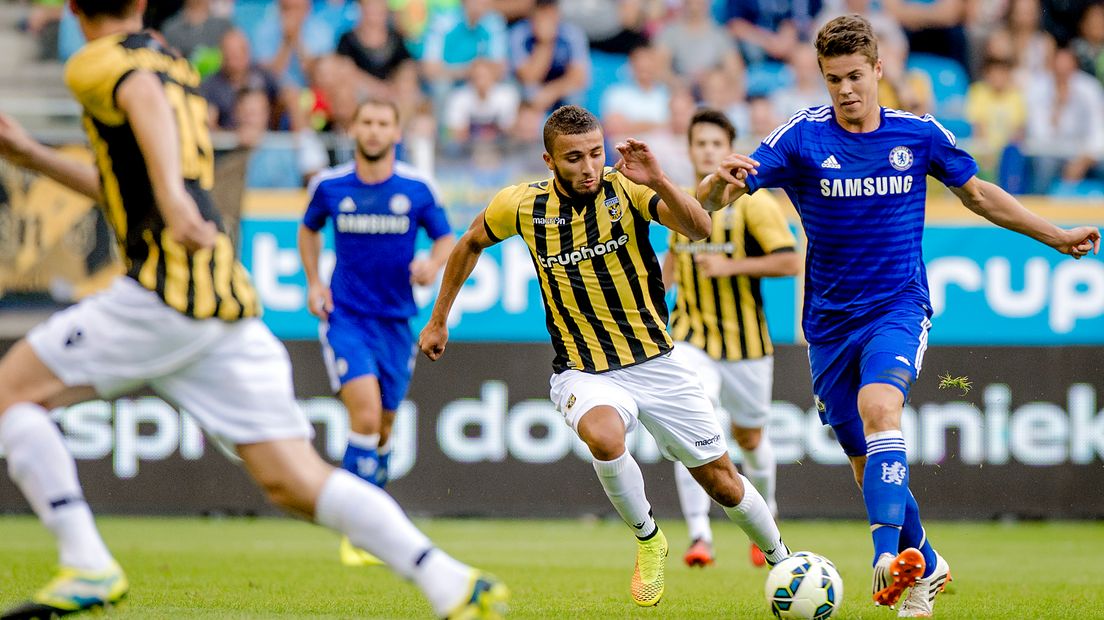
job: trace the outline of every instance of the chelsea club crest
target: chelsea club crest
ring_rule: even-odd
[[[908,169],[912,166],[914,160],[912,152],[908,147],[902,146],[897,146],[892,149],[889,156],[889,161],[894,169],[900,171],[904,171]]]

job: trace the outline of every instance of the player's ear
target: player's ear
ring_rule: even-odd
[[[550,171],[554,170],[554,166],[552,156],[548,152],[544,152],[542,156],[545,163],[547,167]]]
[[[880,57],[875,63],[873,68],[875,77],[878,80],[882,79],[883,75],[882,61]]]

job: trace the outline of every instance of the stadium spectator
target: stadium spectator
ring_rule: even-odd
[[[748,137],[755,142],[759,142],[772,132],[784,120],[776,114],[774,106],[767,96],[754,96],[748,98],[748,109],[750,130]]]
[[[1043,154],[1033,158],[1033,184],[1035,193],[1048,193],[1057,179],[1073,184],[1089,177],[1104,177],[1104,87],[1092,76],[1080,70],[1073,52],[1067,48],[1058,48],[1053,55],[1050,71],[1041,79],[1036,81],[1028,92],[1027,144],[1034,150],[1060,145],[1070,156]]]
[[[1015,75],[1019,84],[1026,89],[1043,73],[1048,71],[1047,65],[1055,46],[1054,38],[1041,28],[1042,11],[1039,0],[1010,0],[1007,12],[1004,19],[1004,26],[1011,38],[1012,47],[1016,55]]]
[[[385,84],[403,64],[412,61],[411,56],[406,48],[401,34],[389,22],[389,13],[386,0],[360,0],[360,19],[354,28],[343,33],[338,41],[336,53],[351,58],[362,74],[362,79],[372,85],[377,91],[385,87]]]
[[[443,14],[436,18],[426,34],[422,58],[422,70],[430,85],[437,110],[443,110],[447,93],[469,78],[469,70],[473,61],[478,58],[486,58],[495,63],[499,72],[496,78],[501,77],[505,68],[507,48],[507,35],[505,23],[502,16],[492,10],[491,0],[464,0],[462,12]]]
[[[605,91],[601,100],[601,116],[605,129],[613,140],[623,136],[634,136],[653,131],[668,124],[670,95],[668,90],[659,80],[656,51],[649,45],[640,45],[631,51],[628,59],[633,80],[610,85]]]
[[[887,13],[899,21],[907,32],[909,48],[915,53],[925,53],[949,58],[959,63],[964,70],[969,68],[969,51],[965,25],[966,19],[966,0],[883,0],[883,6]]]
[[[1094,75],[1104,83],[1104,3],[1094,3],[1085,8],[1079,23],[1079,35],[1071,43],[1071,48],[1078,60],[1081,71]]]
[[[37,39],[39,47],[39,59],[44,60],[58,59],[58,49],[60,24],[65,6],[65,0],[34,0],[27,16],[20,24],[21,29]]]
[[[773,91],[769,96],[779,118],[788,118],[800,109],[830,104],[830,99],[824,84],[815,48],[810,45],[801,45],[795,48],[787,64],[794,79],[793,83]]]
[[[143,16],[144,27],[155,30],[160,30],[165,22],[171,17],[177,14],[185,4],[185,0],[158,0],[147,2],[146,9]]]
[[[495,10],[501,14],[509,25],[513,25],[530,16],[535,8],[536,4],[535,0],[493,0]]]
[[[295,87],[305,87],[313,64],[318,58],[333,51],[335,43],[333,30],[325,21],[311,14],[311,0],[276,0],[268,9],[252,37],[256,56],[263,65],[280,79],[285,80]]]
[[[535,9],[530,17],[514,25],[509,34],[509,57],[515,77],[522,86],[524,99],[532,103],[540,110],[548,110],[580,99],[589,82],[590,66],[589,49],[584,33],[577,27],[562,20],[556,0],[537,0]]]
[[[799,42],[809,40],[815,17],[821,10],[821,0],[806,0],[802,2],[779,2],[775,0],[726,0],[723,4],[723,20],[729,32],[737,41],[749,66],[768,61],[785,62]]]
[[[822,11],[817,15],[816,24],[817,31],[831,20],[842,15],[857,14],[865,18],[869,21],[878,40],[879,51],[888,46],[906,49],[908,44],[907,37],[899,21],[872,0],[842,0],[832,1],[825,1]]]
[[[230,20],[212,14],[211,0],[187,0],[181,10],[163,23],[161,31],[166,41],[183,55],[191,60],[204,75],[209,74],[211,67],[218,68],[217,52],[223,37],[233,26]]]
[[[999,158],[1008,146],[1023,139],[1027,115],[1026,102],[1023,93],[1015,84],[1012,73],[1013,59],[1010,52],[1007,56],[988,56],[982,65],[981,79],[971,85],[967,94],[965,114],[972,127],[972,137],[975,143],[976,158],[984,174],[991,179],[996,179]]]
[[[591,49],[616,54],[626,54],[648,40],[645,31],[647,24],[646,0],[560,0],[560,6],[567,20],[581,28],[587,36]]]
[[[701,80],[699,90],[703,106],[724,112],[732,124],[736,127],[739,136],[744,137],[752,134],[751,129],[750,112],[747,97],[746,85],[740,73],[733,77],[719,69],[714,69],[707,72]]]
[[[721,26],[713,18],[708,0],[684,0],[679,17],[666,25],[656,38],[656,43],[663,65],[671,77],[669,81],[677,81],[687,85],[697,86],[708,71],[720,69],[729,76],[742,76],[744,72],[743,62],[732,40]]]
[[[446,121],[449,138],[453,143],[500,141],[505,139],[514,125],[518,113],[519,95],[514,85],[500,81],[498,68],[492,60],[476,58],[472,63],[468,82],[455,90],[449,98],[446,114]]]
[[[430,26],[439,16],[460,11],[461,7],[461,0],[388,0],[388,6],[392,13],[394,24],[402,35],[411,54],[416,58],[422,58],[424,39]]]
[[[1061,45],[1065,46],[1077,36],[1079,20],[1087,7],[1100,2],[1100,0],[1041,0],[1040,10],[1041,14],[1040,22],[1043,28],[1047,32]]]
[[[878,84],[879,103],[886,108],[904,110],[921,116],[931,112],[934,102],[933,86],[929,74],[922,70],[908,68],[907,61],[909,51],[906,41],[902,47],[896,47],[889,45],[879,49],[883,74]]]
[[[252,60],[249,40],[241,30],[232,28],[223,35],[220,45],[222,63],[219,71],[205,79],[199,90],[210,105],[211,126],[223,129],[232,129],[236,127],[234,111],[241,91],[246,89],[262,91],[266,95],[271,113],[269,128],[275,130],[283,125],[298,128],[298,120],[295,114],[297,90],[292,88],[281,88],[275,77]],[[285,114],[291,112],[286,123],[281,122]]]

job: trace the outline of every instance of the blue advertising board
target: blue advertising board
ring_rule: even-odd
[[[1045,344],[1104,344],[1104,263],[1099,256],[1076,261],[1021,235],[989,226],[932,226],[926,231],[924,247],[934,312],[931,343],[964,345]],[[547,342],[544,313],[530,254],[516,237],[487,250],[458,297],[450,320],[451,338],[458,341],[510,342]],[[317,337],[317,322],[306,310],[305,282],[296,247],[296,220],[289,218],[246,218],[242,223],[243,263],[252,272],[265,308],[265,322],[282,339],[311,339]],[[799,315],[801,283],[793,278],[763,280],[767,311],[773,338],[779,344],[800,342]],[[415,297],[421,310],[414,324],[417,330],[427,317],[435,295],[435,288],[417,288]],[[327,233],[321,271],[328,274],[333,264],[332,239]],[[652,226],[652,238],[657,250],[666,249],[666,228]]]

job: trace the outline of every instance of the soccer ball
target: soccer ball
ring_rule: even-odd
[[[774,566],[766,579],[765,594],[774,616],[781,619],[824,620],[832,616],[843,601],[843,582],[832,562],[823,556],[808,552],[797,552]]]

